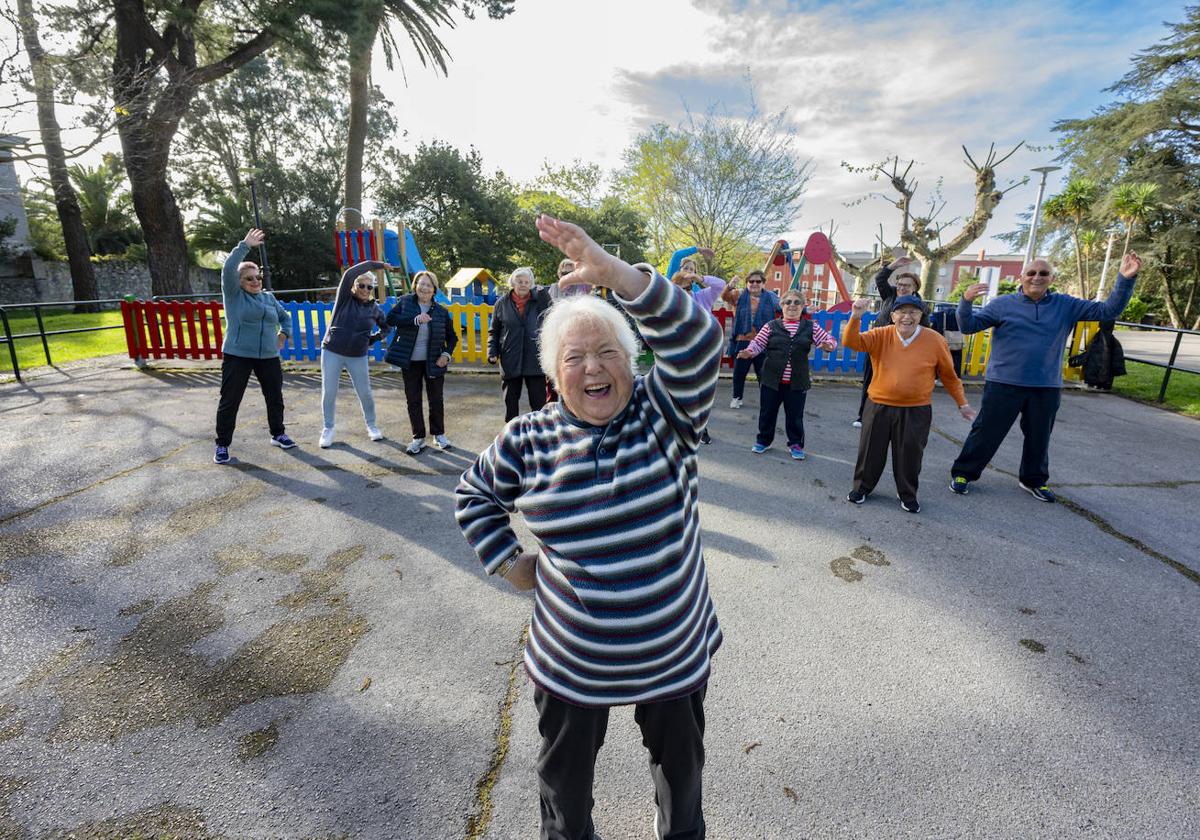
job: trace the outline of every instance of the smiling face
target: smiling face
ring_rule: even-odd
[[[572,414],[591,425],[604,426],[626,406],[632,393],[633,377],[629,356],[607,324],[584,318],[568,327],[562,339],[557,366],[557,387],[565,405]]]
[[[803,314],[804,308],[804,301],[800,295],[790,291],[785,294],[781,300],[781,304],[784,320],[791,321],[799,320]]]
[[[253,263],[243,263],[239,268],[239,282],[242,289],[249,293],[256,294],[262,291],[262,280],[259,267]]]
[[[764,279],[762,274],[755,272],[747,276],[745,283],[748,291],[752,297],[757,298],[761,293],[764,287]]]
[[[420,275],[415,283],[414,290],[420,303],[427,304],[431,302],[436,289],[432,280],[426,275]]]
[[[1038,300],[1045,295],[1054,280],[1053,270],[1048,262],[1042,259],[1036,259],[1023,268],[1021,279],[1021,288],[1025,295],[1033,300]]]
[[[903,305],[893,310],[891,314],[892,321],[900,335],[906,339],[911,336],[920,322],[922,313],[919,308],[911,305]]]
[[[375,290],[375,283],[369,276],[365,275],[358,278],[353,285],[353,294],[356,299],[364,303],[370,300]]]
[[[895,279],[894,286],[898,296],[910,295],[917,292],[917,280],[911,275],[901,275]]]

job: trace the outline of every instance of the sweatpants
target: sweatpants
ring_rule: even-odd
[[[779,408],[783,405],[785,416],[785,429],[788,447],[797,446],[803,449],[805,438],[803,420],[807,391],[793,388],[790,383],[781,383],[777,389],[764,385],[760,388],[760,407],[758,421],[757,443],[767,447],[772,443],[775,435]]]
[[[335,425],[337,391],[339,386],[341,370],[346,369],[357,394],[366,425],[373,428],[376,424],[375,405],[370,383],[368,356],[346,356],[322,349],[321,359],[323,424],[325,429],[333,429]]]
[[[429,433],[435,436],[445,434],[443,400],[444,374],[432,377],[426,376],[428,364],[424,361],[411,361],[402,373],[407,406],[413,437],[423,439],[427,437],[427,433],[422,404],[422,389],[426,387],[428,394]]]
[[[508,377],[502,379],[502,390],[506,409],[505,422],[509,421],[521,414],[519,406],[522,387],[524,383],[530,411],[536,411],[542,408],[547,400],[547,384],[545,375]]]
[[[542,840],[592,840],[595,831],[592,819],[594,770],[597,755],[604,742],[610,707],[580,707],[535,687],[534,700],[539,715],[538,726],[542,741],[536,765],[539,787]],[[664,840],[701,840],[706,836],[702,809],[702,774],[705,757],[703,741],[705,722],[703,707],[706,686],[682,698],[636,705],[634,715],[649,755],[649,766],[654,786],[658,837]]]
[[[251,373],[256,377],[265,400],[270,433],[272,437],[285,433],[284,404],[282,394],[282,367],[279,357],[263,358],[251,358],[225,354],[222,361],[220,395],[216,418],[216,445],[228,447],[231,443],[237,416]]]
[[[1024,438],[1019,473],[1020,482],[1028,487],[1039,487],[1048,483],[1048,447],[1061,397],[1061,388],[1020,386],[988,381],[984,387],[980,409],[960,453],[951,468],[952,475],[976,482],[995,454],[1018,416]]]
[[[751,359],[740,359],[736,357],[737,353],[749,346],[750,341],[739,341],[734,345],[733,380],[733,390],[732,397],[738,399],[744,399],[745,383],[750,369],[753,368],[757,377],[761,382],[762,369],[765,362],[765,354],[760,353]]]
[[[874,490],[886,466],[889,446],[892,454],[893,475],[899,497],[910,504],[916,501],[924,450],[931,426],[932,412],[931,405],[901,407],[878,404],[868,398],[864,409],[854,476],[854,488],[867,495]]]

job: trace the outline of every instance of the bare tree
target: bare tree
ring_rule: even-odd
[[[922,260],[922,295],[932,300],[936,291],[936,281],[941,265],[958,255],[983,234],[997,206],[1008,191],[1027,182],[1025,178],[1003,190],[997,189],[995,169],[1024,145],[1023,141],[999,158],[993,143],[982,164],[976,162],[964,146],[965,163],[975,172],[975,197],[973,210],[958,233],[943,241],[943,233],[955,220],[939,222],[938,217],[945,208],[945,203],[932,199],[924,215],[914,212],[913,203],[919,182],[909,180],[915,161],[901,161],[898,156],[870,168],[888,181],[900,197],[890,201],[902,213],[899,242],[909,254]]]

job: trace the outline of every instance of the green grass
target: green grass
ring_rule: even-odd
[[[52,363],[56,365],[66,362],[126,352],[125,334],[122,328],[102,331],[47,337]],[[98,326],[122,325],[122,317],[120,311],[107,311],[99,313],[76,314],[67,309],[43,310],[43,322],[47,331]],[[45,365],[46,361],[40,338],[36,337],[28,339],[18,339],[15,343],[18,361],[22,370]],[[9,311],[9,323],[13,334],[35,333],[39,330],[35,316],[28,310]],[[11,372],[12,364],[8,345],[3,343],[0,347],[0,372]],[[0,326],[0,338],[4,334]]]
[[[1165,369],[1136,362],[1126,362],[1127,374],[1114,380],[1113,392],[1141,401],[1150,402],[1157,405],[1157,399]],[[1177,370],[1172,372],[1163,406],[1187,415],[1200,418],[1200,375],[1181,372]]]

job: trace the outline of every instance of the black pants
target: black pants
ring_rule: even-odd
[[[502,390],[504,397],[506,414],[505,418],[506,422],[521,414],[519,407],[522,385],[524,383],[530,411],[537,411],[545,405],[547,393],[546,377],[542,375],[535,376],[520,376],[502,379]]]
[[[862,421],[864,412],[868,398],[868,389],[873,377],[873,368],[868,354],[865,359],[859,410],[856,420]]]
[[[1061,399],[1061,389],[1054,387],[1028,387],[990,382],[985,383],[980,409],[962,449],[951,470],[952,476],[977,481],[1003,441],[1018,415],[1024,439],[1019,472],[1020,481],[1028,487],[1040,487],[1048,482],[1048,447],[1056,415]]]
[[[788,447],[795,446],[804,447],[804,432],[803,417],[807,391],[794,388],[791,383],[781,383],[778,389],[763,385],[760,390],[760,408],[759,413],[757,443],[768,447],[774,439],[779,408],[783,405],[785,416],[785,429]]]
[[[886,465],[889,446],[892,454],[893,474],[899,497],[906,502],[913,503],[916,499],[924,451],[931,426],[932,410],[930,405],[907,407],[886,406],[867,400],[862,419],[863,423],[854,474],[855,488],[864,493],[871,493],[877,484]]]
[[[539,785],[542,840],[593,840],[594,830],[591,814],[594,802],[592,794],[596,758],[605,738],[610,708],[578,707],[535,688],[534,699],[539,715],[538,726],[542,741],[537,763]],[[643,745],[648,749],[650,770],[654,785],[659,835],[663,840],[701,840],[706,836],[702,810],[702,773],[705,757],[703,739],[705,724],[703,705],[706,686],[686,696],[672,700],[639,704],[635,708],[635,719],[642,732]]]
[[[736,353],[748,347],[750,342],[746,341],[739,341],[734,345],[733,388],[732,398],[743,399],[745,384],[749,371],[753,366],[756,376],[761,381],[762,370],[765,359],[765,355],[761,353],[751,359],[736,359]]]
[[[432,377],[427,376],[427,363],[423,361],[415,361],[409,363],[402,373],[408,412],[414,438],[425,438],[427,434],[422,405],[422,388],[427,388],[429,407],[429,433],[435,436],[445,434],[443,400],[444,374]]]
[[[231,444],[237,416],[251,373],[257,378],[265,400],[270,434],[275,437],[285,432],[282,390],[282,367],[279,357],[259,359],[224,354],[222,362],[220,397],[216,417],[216,444],[227,447]]]

